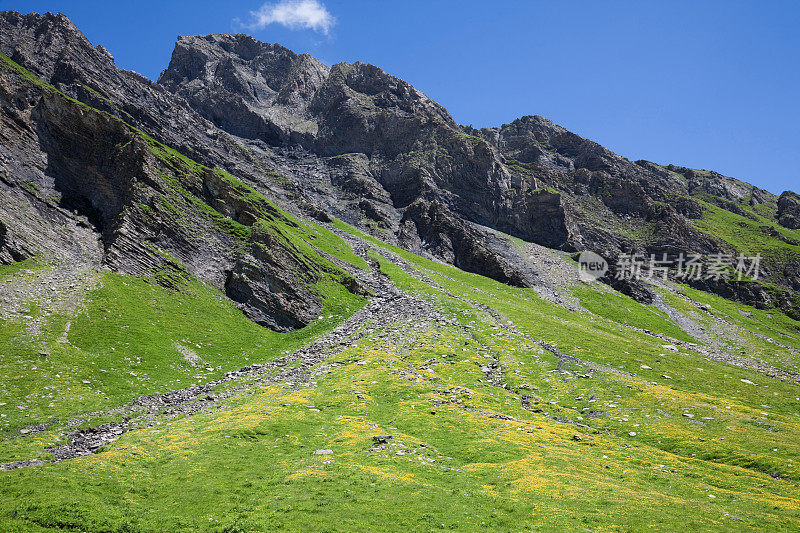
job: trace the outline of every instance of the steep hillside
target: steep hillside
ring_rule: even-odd
[[[800,201],[795,193],[774,194],[713,172],[625,159],[540,117],[525,117],[498,128],[476,130],[456,124],[445,109],[406,83],[368,64],[332,65],[241,35],[179,37],[169,66],[156,83],[117,68],[105,48],[92,46],[64,15],[1,13],[0,24],[0,530],[18,531],[216,531],[412,529],[681,530],[800,529],[800,324],[799,320]],[[664,278],[581,281],[575,254],[590,249],[612,258],[621,253],[728,255],[762,255],[759,278],[681,280],[673,267]]]
[[[538,276],[513,248],[493,237],[492,229],[538,244],[569,251],[591,249],[611,260],[621,253],[735,255],[753,251],[727,235],[750,220],[765,252],[761,279],[776,285],[768,290],[733,290],[729,287],[703,286],[753,305],[780,303],[792,310],[791,298],[779,291],[797,289],[798,247],[792,222],[796,209],[789,192],[779,199],[766,191],[715,173],[640,161],[632,162],[539,117],[526,117],[499,128],[478,131],[456,125],[446,110],[406,83],[368,64],[339,64],[329,68],[313,58],[239,34],[179,37],[168,68],[155,84],[132,72],[117,70],[105,48],[92,46],[63,15],[24,15],[4,11],[0,25],[0,51],[65,94],[119,118],[206,166],[222,168],[264,191],[286,209],[314,217],[334,216],[387,241],[513,285],[533,286]],[[710,223],[720,220],[719,211],[727,218],[722,236]]]

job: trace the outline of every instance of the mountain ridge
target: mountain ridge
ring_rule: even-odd
[[[341,63],[328,68],[304,53],[299,55],[279,45],[264,44],[244,34],[180,37],[169,66],[155,83],[117,69],[104,49],[93,47],[64,15],[35,16],[4,12],[3,52],[30,67],[69,95],[151,132],[157,139],[206,165],[224,168],[265,190],[291,211],[299,206],[305,215],[330,214],[416,252],[435,256],[463,268],[513,284],[533,286],[538,278],[513,247],[499,242],[484,227],[547,246],[572,251],[591,249],[611,259],[623,252],[720,254],[737,252],[735,246],[695,227],[705,208],[695,199],[703,195],[718,207],[752,218],[745,208],[768,206],[767,219],[794,225],[789,196],[785,195],[780,212],[774,194],[715,173],[639,161],[634,163],[543,118],[523,117],[501,127],[476,130],[456,124],[446,110],[409,85],[371,65]],[[764,275],[783,289],[794,290],[791,280],[800,268],[798,260],[776,262],[767,257]],[[762,290],[741,292],[744,301],[775,300]],[[52,35],[42,48],[31,32]],[[644,294],[640,288],[623,283],[628,294]],[[729,286],[718,292],[731,295]],[[644,226],[652,236],[641,234]]]

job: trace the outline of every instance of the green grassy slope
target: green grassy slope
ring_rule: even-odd
[[[797,387],[685,351],[665,351],[661,341],[596,314],[575,314],[542,300],[530,290],[516,289],[403,252],[405,267],[386,259],[398,249],[370,254],[398,285],[418,294],[454,322],[447,325],[413,318],[393,324],[373,324],[375,331],[333,358],[340,363],[313,386],[268,384],[228,400],[220,408],[189,417],[165,417],[152,428],[129,432],[98,455],[1,474],[0,521],[20,531],[62,528],[98,531],[323,529],[350,530],[379,525],[395,530],[500,528],[505,529],[722,529],[742,527],[794,530],[800,524],[798,472],[793,463],[799,451]],[[174,331],[183,337],[194,335],[204,357],[225,344],[175,319]],[[605,367],[596,372],[573,361],[563,363],[534,341],[544,341],[568,355]],[[488,360],[502,365],[502,383],[492,385],[483,372]],[[388,445],[374,445],[373,435],[393,434]],[[86,325],[105,320],[87,307]],[[330,456],[313,453],[330,448]]]
[[[334,326],[361,305],[361,299],[351,295],[338,286],[333,289],[322,318],[301,331],[283,334],[255,325],[218,293],[196,281],[189,282],[179,292],[165,289],[151,282],[110,273],[98,274],[99,287],[86,293],[82,309],[76,316],[48,315],[39,332],[31,333],[28,319],[6,321],[1,325],[0,350],[4,356],[0,363],[0,400],[8,404],[19,403],[25,408],[12,410],[0,423],[0,430],[6,432],[47,420],[115,406],[141,395],[182,388],[258,361],[268,360],[285,351],[293,350]],[[37,315],[37,304],[31,304],[28,317]]]
[[[674,323],[663,313],[651,306],[642,304],[623,294],[612,290],[601,290],[600,286],[590,286],[586,283],[574,288],[574,293],[580,300],[583,307],[592,312],[616,322],[655,332],[689,342],[696,342],[693,338]]]
[[[721,239],[731,245],[740,253],[750,256],[761,254],[767,264],[774,264],[800,260],[800,230],[792,230],[782,227],[774,220],[766,217],[756,209],[746,205],[739,206],[749,212],[755,220],[729,211],[705,201],[699,200],[703,207],[703,214],[702,218],[693,222],[697,228],[712,237]]]
[[[282,335],[254,325],[217,292],[178,270],[133,278],[103,271],[88,271],[62,285],[55,303],[34,289],[62,279],[59,267],[29,262],[0,268],[0,294],[15,306],[0,322],[0,463],[42,460],[44,464],[0,472],[0,531],[107,531],[432,530],[659,530],[800,529],[800,391],[797,384],[708,357],[707,341],[684,331],[664,313],[592,284],[574,289],[584,309],[573,311],[543,299],[533,290],[516,288],[389,246],[338,221],[330,228],[294,218],[224,171],[206,168],[143,136],[168,170],[162,208],[176,217],[191,208],[232,237],[246,243],[256,231],[269,231],[322,276],[315,287],[325,302],[320,318],[304,329]],[[421,299],[433,312],[409,312],[365,322],[306,378],[234,382],[217,387],[218,399],[196,414],[165,411],[133,422],[132,429],[94,454],[51,464],[50,446],[67,443],[66,432],[128,417],[110,410],[137,397],[209,382],[238,367],[272,361],[328,334],[368,303],[343,288],[348,276],[331,258],[350,264],[356,273],[370,272],[372,263],[409,298]],[[716,336],[715,323],[727,323],[725,342],[743,358],[797,374],[800,363],[800,324],[777,311],[756,310],[683,287],[671,287],[662,297],[675,310]],[[235,201],[246,200],[259,215],[252,227],[235,223],[193,194],[210,171],[226,183]],[[705,228],[735,241],[730,224],[712,227],[728,215],[710,211]],[[362,258],[335,229],[373,248]],[[393,435],[385,444],[373,436]],[[37,423],[47,427],[20,433]]]

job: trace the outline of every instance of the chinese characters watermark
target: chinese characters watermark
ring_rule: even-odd
[[[699,281],[703,280],[724,281],[734,279],[738,281],[751,280],[758,280],[760,273],[761,255],[750,256],[719,253],[705,257],[698,254],[680,254],[671,256],[665,253],[660,255],[652,254],[648,256],[638,253],[623,254],[618,257],[615,268],[611,268],[605,259],[593,252],[582,252],[578,259],[580,279],[584,281],[597,280],[610,271],[616,279],[666,279],[670,277],[683,281]]]

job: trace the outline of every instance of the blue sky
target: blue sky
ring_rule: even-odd
[[[499,125],[528,114],[540,114],[629,158],[716,170],[751,182],[777,193],[787,189],[800,190],[800,2],[792,1],[545,1],[382,1],[303,0],[320,3],[311,10],[274,10],[276,0],[261,11],[261,25],[251,14],[264,6],[264,1],[57,2],[0,0],[0,8],[29,12],[62,11],[71,18],[93,43],[106,45],[120,67],[135,70],[153,79],[167,66],[176,35],[242,32],[310,54],[327,63],[361,61],[371,63],[408,81],[448,108],[458,122],[479,127]]]

